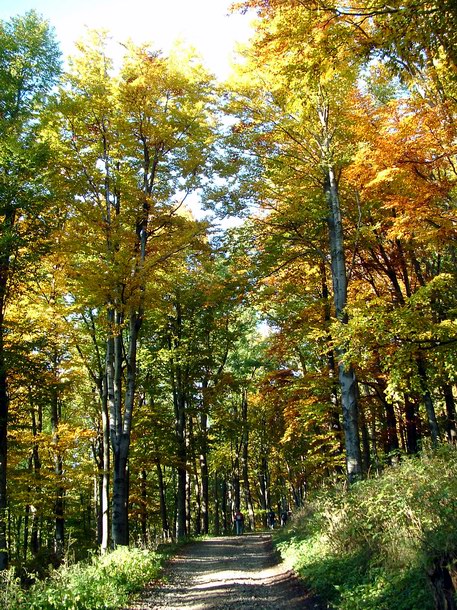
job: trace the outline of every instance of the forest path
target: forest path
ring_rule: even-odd
[[[270,534],[249,534],[236,537],[216,537],[187,545],[181,551],[167,566],[162,581],[146,590],[141,598],[127,610],[323,610],[319,603],[309,595],[294,575],[275,557]]]

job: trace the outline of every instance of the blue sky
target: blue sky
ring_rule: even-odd
[[[71,54],[74,42],[84,35],[85,27],[108,29],[116,41],[124,42],[131,37],[136,43],[151,42],[154,49],[162,49],[165,53],[176,39],[182,39],[194,46],[203,57],[205,65],[221,79],[228,75],[235,43],[248,41],[250,16],[228,15],[231,0],[120,0],[48,0],[3,0],[0,4],[0,19],[7,20],[12,16],[24,13],[33,8],[48,19],[55,28],[64,55]]]

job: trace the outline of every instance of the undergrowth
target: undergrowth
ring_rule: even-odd
[[[18,579],[10,572],[0,573],[0,608],[11,610],[113,610],[125,606],[133,594],[142,590],[147,583],[157,578],[164,560],[171,554],[172,550],[171,546],[160,552],[145,550],[121,548],[102,556],[95,556],[90,560],[68,566],[64,565],[53,571],[50,578],[38,581],[25,592]]]
[[[438,606],[438,600],[445,595],[452,596],[454,592],[443,589],[443,570],[447,577],[455,575],[457,552],[457,451],[448,447],[442,447],[436,452],[405,460],[399,466],[390,468],[380,476],[355,484],[348,491],[341,487],[319,491],[294,519],[288,528],[277,535],[276,543],[283,557],[306,581],[313,590],[332,608],[344,610],[432,610]]]

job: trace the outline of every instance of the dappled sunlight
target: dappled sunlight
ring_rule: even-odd
[[[134,606],[131,610],[157,610],[161,609],[174,610],[248,610],[277,610],[294,608],[294,610],[319,608],[314,600],[310,600],[292,572],[275,559],[270,535],[255,534],[228,538],[213,538],[184,547],[180,555],[172,560],[169,570],[169,580],[152,590],[147,605]]]

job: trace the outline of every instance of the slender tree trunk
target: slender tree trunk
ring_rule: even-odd
[[[204,411],[200,416],[201,432],[200,470],[201,476],[201,506],[202,528],[203,534],[208,534],[209,530],[209,483],[208,460],[208,446],[207,415]]]
[[[188,536],[191,532],[191,522],[192,512],[191,507],[192,489],[191,472],[187,471],[186,474],[186,530]],[[188,463],[189,465],[189,458]],[[191,417],[189,420],[190,421]]]
[[[52,433],[54,448],[54,470],[57,481],[56,495],[54,504],[55,522],[55,528],[54,549],[57,557],[60,561],[63,557],[64,551],[65,522],[64,520],[64,490],[61,484],[63,473],[63,463],[62,456],[58,448],[59,436],[60,412],[59,399],[57,385],[57,373],[58,359],[55,353],[53,363],[56,380],[55,381],[56,387],[53,387],[51,403],[51,417]]]
[[[423,398],[428,419],[430,433],[433,447],[437,445],[440,438],[440,434],[435,412],[433,401],[430,393],[425,362],[421,356],[417,360],[418,371],[420,379]]]
[[[395,415],[394,406],[387,401],[382,404],[384,404],[386,423],[387,440],[386,451],[389,455],[397,454],[399,449],[399,445],[396,424],[396,419]],[[395,460],[399,457],[389,458]]]
[[[178,540],[184,538],[187,532],[186,521],[186,491],[187,471],[186,467],[187,461],[187,453],[185,437],[185,403],[183,397],[179,395],[176,411],[176,433],[178,445],[177,452],[178,464],[177,471],[178,469],[177,508],[177,529],[176,533]]]
[[[248,415],[248,408],[247,391],[243,390],[241,411],[243,428],[242,453],[242,474],[244,493],[245,505],[248,511],[250,528],[251,530],[255,530],[255,521],[253,504],[249,478],[249,440]]]
[[[145,469],[142,469],[140,474],[141,490],[141,517],[140,515],[141,523],[142,541],[143,545],[146,545],[148,540],[147,529],[148,514],[147,505],[147,473]]]
[[[28,547],[29,533],[29,529],[30,505],[25,506],[24,527],[23,544],[22,555],[22,559],[25,563],[27,561]]]
[[[405,412],[406,428],[406,432],[407,454],[414,454],[418,452],[418,441],[417,420],[416,409],[414,404],[406,394],[404,398],[405,402]]]
[[[385,415],[385,427],[386,433],[385,438],[384,449],[387,454],[393,454],[398,453],[399,447],[399,442],[397,432],[397,425],[394,407],[386,398],[385,392],[386,386],[385,382],[382,380],[378,380],[376,391],[378,397],[383,407]]]
[[[228,533],[228,525],[227,502],[227,485],[226,476],[224,475],[222,480],[221,491],[221,504],[223,523],[223,533],[226,534]]]
[[[5,331],[5,316],[8,282],[10,270],[10,259],[11,253],[7,247],[0,255],[0,571],[8,568],[9,559],[7,545],[7,451],[7,433],[9,413],[9,398],[7,386],[7,371],[4,341]],[[5,206],[1,232],[7,235],[13,233],[16,217],[14,206]]]
[[[220,533],[220,517],[219,510],[220,512],[219,489],[219,480],[218,473],[219,472],[215,471],[214,476],[214,534],[219,537]]]
[[[101,496],[100,500],[101,506],[101,549],[102,553],[106,553],[109,547],[109,496],[110,474],[110,445],[109,426],[108,399],[107,394],[102,401],[102,433],[103,437],[102,456],[102,469]]]
[[[340,418],[340,412],[341,408],[339,403],[338,390],[338,381],[336,373],[337,368],[335,361],[335,356],[333,348],[329,347],[327,351],[328,374],[331,381],[330,398],[330,403],[332,407],[330,415],[330,424],[331,428],[338,440],[341,452],[344,451]],[[325,261],[322,261],[320,266],[322,282],[322,295],[324,306],[324,324],[327,330],[327,342],[329,346],[333,343],[329,328],[331,320],[331,311],[326,269]]]
[[[35,557],[38,553],[40,548],[39,525],[39,521],[36,512],[32,512],[32,523],[30,539],[30,544],[31,552]],[[38,405],[38,414],[33,407],[31,412],[32,420],[32,433],[35,438],[42,430],[42,408]],[[38,479],[40,474],[41,466],[38,444],[34,442],[32,452],[32,462],[35,478]]]
[[[187,483],[187,458],[186,435],[186,399],[184,388],[183,372],[180,363],[175,363],[173,356],[170,360],[170,372],[173,395],[173,399],[175,419],[175,432],[177,444],[177,486],[176,509],[176,535],[178,540],[182,539],[187,535],[186,487]],[[174,328],[171,329],[168,339],[168,346],[171,352],[174,348],[179,348],[182,334],[182,314],[180,301],[178,299],[175,304],[176,316],[174,322]]]
[[[343,234],[338,188],[333,169],[329,165],[325,180],[324,189],[329,211],[328,222],[335,310],[337,319],[342,323],[347,323],[347,316],[345,310],[347,302],[347,282]],[[343,361],[344,351],[340,350],[337,354],[339,361],[339,376],[343,416],[343,425],[345,440],[347,473],[349,482],[353,482],[362,477],[362,460],[360,448],[357,394],[357,385],[354,371],[350,365],[345,365]]]
[[[232,472],[232,486],[234,497],[234,505],[233,507],[235,511],[240,511],[240,487],[239,464],[239,460],[238,449],[237,447]]]
[[[363,469],[366,474],[369,470],[371,461],[370,449],[369,434],[368,427],[366,419],[364,410],[362,409],[360,413],[360,424],[362,435],[362,450],[363,448],[362,457]]]
[[[198,472],[197,459],[194,451],[193,459],[192,460],[193,464],[194,480],[194,492],[195,510],[194,531],[196,535],[200,535],[202,531],[202,506],[201,485]],[[190,440],[195,449],[195,438],[193,434]],[[191,498],[189,498],[189,514],[191,514]],[[190,491],[191,494],[191,488]]]
[[[163,475],[161,464],[159,459],[157,456],[156,460],[157,478],[158,476],[159,495],[160,509],[162,528],[162,532],[165,539],[168,539],[170,535],[170,529],[168,521],[167,509],[165,497],[165,491]]]
[[[261,459],[259,475],[259,482],[260,492],[259,496],[260,504],[262,512],[262,517],[263,527],[266,528],[267,526],[267,510],[271,507],[269,506],[268,481],[268,465],[267,460],[264,456]]]
[[[457,440],[456,411],[455,402],[451,384],[444,384],[442,387],[442,391],[445,399],[446,411],[446,427],[447,435],[449,443],[456,444]]]
[[[8,568],[7,531],[7,434],[8,414],[9,406],[9,399],[7,389],[6,367],[5,363],[3,345],[3,325],[0,319],[0,423],[0,570],[4,570]]]

